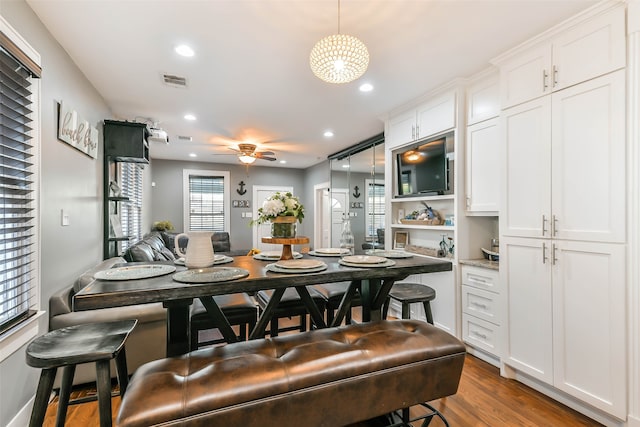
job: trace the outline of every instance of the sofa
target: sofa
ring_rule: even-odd
[[[114,257],[101,262],[78,277],[74,283],[54,293],[49,300],[49,331],[79,324],[130,319],[138,319],[138,323],[128,340],[125,348],[129,373],[133,373],[137,367],[147,362],[165,357],[166,353],[166,310],[160,303],[136,305],[85,311],[73,311],[73,295],[92,281],[95,273],[127,262],[153,262],[174,260],[176,256],[174,250],[176,233],[153,231],[137,242],[129,247],[122,257]],[[247,251],[231,251],[229,233],[225,232],[215,232],[212,237],[212,243],[215,252],[233,256],[246,255]],[[95,381],[95,366],[91,364],[77,366],[73,384],[80,384]],[[189,238],[184,237],[179,240],[180,247],[185,248]],[[112,375],[115,376],[115,367],[112,367]],[[56,388],[59,383],[59,377],[56,382]]]

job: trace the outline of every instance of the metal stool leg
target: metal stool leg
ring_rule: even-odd
[[[410,304],[408,303],[402,303],[402,319],[410,319]]]
[[[41,427],[43,423],[50,395],[52,390],[57,368],[52,368],[50,369],[43,369],[41,372],[33,407],[29,425],[31,427]]]
[[[115,359],[117,371],[117,375],[119,386],[120,392],[120,396],[123,397],[125,393],[128,386],[128,373],[125,348],[123,346],[121,350],[117,355]]]
[[[69,365],[64,367],[62,380],[60,389],[58,406],[56,418],[56,427],[64,427],[72,386],[72,384],[76,366],[74,365]]]
[[[434,324],[433,317],[429,301],[425,301],[423,302],[425,313],[426,319],[428,323],[432,325]]]
[[[96,362],[97,384],[98,399],[100,423],[100,427],[112,427],[111,416],[111,392],[110,369],[110,360],[101,360]]]

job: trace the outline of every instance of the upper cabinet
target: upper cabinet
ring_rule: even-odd
[[[466,91],[467,103],[467,125],[472,125],[498,116],[500,111],[499,88],[499,74],[496,69],[488,75],[478,79],[469,84]]]
[[[415,108],[391,116],[387,123],[387,131],[385,135],[385,140],[388,148],[394,148],[410,142],[419,140],[453,128],[456,123],[456,96],[455,92],[449,92],[431,99],[419,105]]]
[[[149,163],[149,147],[148,140],[149,132],[146,124],[131,122],[104,120],[104,149],[105,157],[109,157],[113,160],[125,162]]]
[[[625,67],[626,61],[625,26],[625,7],[621,6],[596,15],[543,42],[541,42],[503,62],[499,59],[501,70],[501,108],[508,108],[549,93],[554,92]]]

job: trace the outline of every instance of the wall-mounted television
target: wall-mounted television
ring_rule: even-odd
[[[396,154],[396,161],[398,192],[398,196],[436,195],[448,193],[450,188],[449,171],[449,158],[448,154],[453,148],[453,132],[423,140],[404,149]]]

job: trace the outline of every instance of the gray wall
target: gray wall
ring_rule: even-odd
[[[308,215],[312,207],[306,199],[304,180],[305,176],[305,171],[299,169],[264,167],[253,165],[248,168],[241,165],[165,160],[156,159],[152,161],[151,179],[155,184],[151,190],[151,207],[150,211],[151,221],[168,220],[172,222],[177,231],[183,231],[183,205],[182,182],[184,169],[229,171],[231,183],[231,200],[249,200],[252,204],[252,193],[254,185],[292,185],[294,190],[294,195],[299,196],[305,208],[305,218],[298,228],[298,233],[306,236],[313,233],[312,214],[310,222]],[[252,245],[252,230],[249,224],[252,218],[241,218],[241,212],[252,212],[253,205],[249,208],[231,208],[230,228],[231,250],[251,249]],[[238,185],[240,181],[244,181],[246,193],[242,196],[237,193]]]
[[[101,120],[110,117],[110,112],[104,101],[73,63],[61,46],[55,41],[26,3],[22,0],[2,0],[0,13],[40,54],[42,59],[43,77],[41,81],[41,231],[41,308],[47,310],[50,295],[60,288],[72,283],[75,277],[98,261],[102,259],[102,174],[102,158],[93,159],[68,145],[57,140],[57,101],[63,101],[69,104],[93,125],[101,128]],[[38,371],[26,366],[23,347],[0,364],[0,425],[7,425],[35,393]],[[61,227],[61,208],[69,212],[70,226]],[[46,319],[41,324],[46,331]]]

